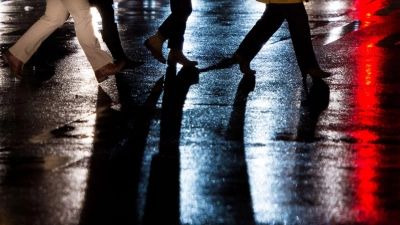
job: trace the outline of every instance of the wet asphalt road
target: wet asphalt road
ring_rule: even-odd
[[[193,12],[187,24],[184,52],[189,58],[200,62],[196,69],[168,67],[155,61],[142,43],[169,14],[169,1],[134,1],[123,0],[115,2],[116,16],[124,48],[131,59],[145,61],[142,67],[129,68],[99,85],[76,39],[71,19],[55,33],[24,68],[25,83],[9,78],[7,67],[0,67],[0,225],[130,224],[399,224],[400,218],[400,116],[400,63],[400,3],[396,0],[311,0],[306,6],[309,16],[314,48],[321,67],[335,75],[323,80],[307,80],[307,86],[302,84],[286,23],[277,32],[254,59],[251,65],[258,73],[254,76],[243,76],[237,66],[226,67],[219,62],[231,56],[243,38],[264,11],[264,5],[251,0],[193,1]],[[0,0],[0,44],[2,52],[11,46],[44,12],[44,0],[8,1]],[[93,11],[95,27],[99,30],[101,26],[98,13]],[[54,66],[54,71],[40,65],[44,62]]]

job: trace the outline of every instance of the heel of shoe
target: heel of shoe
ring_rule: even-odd
[[[5,52],[2,53],[2,58],[4,62],[3,66],[4,65],[5,66],[9,65],[9,62],[5,54]]]
[[[168,60],[167,61],[167,65],[170,66],[176,67],[177,63],[176,61]]]
[[[196,61],[192,61],[186,58],[181,49],[177,49],[171,48],[169,53],[167,62],[169,66],[174,65],[175,65],[178,63],[186,67],[194,67],[198,65],[198,62]]]
[[[239,63],[239,68],[242,73],[248,75],[252,75],[256,74],[256,71],[251,69],[249,64],[251,63]]]
[[[149,44],[149,39],[146,39],[143,44],[144,44],[145,47],[149,50],[151,50],[151,48]]]
[[[331,73],[323,71],[322,69],[318,68],[311,68],[313,69],[309,69],[306,73],[306,75],[310,75],[310,77],[314,79],[319,78],[326,78],[331,76]]]
[[[307,75],[309,75],[305,72],[302,72],[301,77],[302,75],[302,79],[304,82],[307,78]]]
[[[256,71],[251,69],[250,66],[250,62],[244,59],[240,54],[236,53],[235,52],[232,58],[232,62],[236,64],[239,64],[239,68],[242,73],[252,75],[256,74]]]

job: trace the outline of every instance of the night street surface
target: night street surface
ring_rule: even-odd
[[[312,80],[309,76],[304,86],[296,60],[286,21],[250,64],[257,72],[254,76],[241,74],[237,65],[229,67],[225,63],[264,11],[265,5],[252,0],[192,1],[193,11],[188,20],[183,51],[188,58],[200,62],[196,68],[173,67],[157,62],[143,44],[144,40],[155,32],[170,12],[168,0],[152,1],[115,1],[116,18],[124,47],[130,59],[145,62],[141,67],[127,68],[99,85],[77,40],[71,18],[49,38],[24,67],[25,81],[21,82],[8,75],[8,68],[0,58],[0,225],[52,225],[205,224],[250,225],[279,224],[296,225],[400,224],[400,2],[396,0],[311,0],[306,4],[314,48],[321,67],[334,75],[322,80]],[[1,53],[9,48],[44,12],[45,0],[0,1],[0,41]],[[93,9],[93,22],[103,48],[100,15]]]

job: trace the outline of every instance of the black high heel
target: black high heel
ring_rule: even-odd
[[[238,64],[239,64],[239,68],[242,73],[252,75],[256,74],[256,71],[251,69],[250,66],[250,62],[246,60],[241,56],[237,53],[234,53],[233,58],[232,56],[233,63]]]
[[[312,79],[317,78],[326,78],[331,76],[332,74],[328,72],[321,70],[323,69],[317,68],[313,68],[308,70],[304,72],[302,72],[303,81],[304,80],[305,80],[308,74],[309,75],[310,75]]]

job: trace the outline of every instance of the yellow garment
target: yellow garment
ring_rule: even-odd
[[[280,4],[284,4],[299,3],[305,1],[303,0],[257,0],[257,1],[268,4],[271,3]]]

